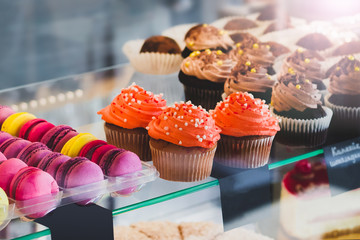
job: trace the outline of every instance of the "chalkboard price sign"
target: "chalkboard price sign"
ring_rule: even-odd
[[[330,186],[332,195],[335,195],[355,189],[360,187],[360,138],[356,138],[354,139],[338,143],[324,148],[324,154],[327,166],[328,173]]]

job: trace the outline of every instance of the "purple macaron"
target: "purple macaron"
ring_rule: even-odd
[[[16,158],[21,151],[32,142],[19,138],[9,138],[9,139],[3,142],[0,146],[0,152],[2,152],[5,156],[7,158]]]
[[[60,165],[56,173],[56,179],[60,187],[67,188],[71,188],[100,181],[104,179],[104,177],[101,168],[96,164],[83,157],[74,157]]]
[[[41,142],[45,144],[52,150],[56,152],[61,152],[62,147],[64,146],[67,141],[78,134],[74,129],[69,126],[65,125],[61,125],[54,127],[51,129],[42,137]]]
[[[8,106],[0,105],[0,130],[1,128],[1,127],[4,121],[11,115],[15,113],[15,111],[11,108]]]
[[[0,145],[5,141],[11,138],[14,138],[12,135],[6,132],[0,131]]]
[[[56,172],[60,166],[61,164],[70,159],[70,157],[56,152],[51,152],[53,153],[49,154],[42,159],[39,163],[37,167],[48,173],[55,178]]]
[[[42,158],[51,153],[53,152],[44,144],[39,142],[35,142],[30,144],[26,147],[18,154],[17,158],[18,158],[22,160],[27,164],[30,166],[37,167]]]
[[[135,153],[123,149],[117,148],[118,149],[113,149],[105,153],[98,163],[102,170],[104,174],[104,175],[112,177],[120,176],[126,174],[135,172],[141,170],[142,168],[141,160],[139,158]]]

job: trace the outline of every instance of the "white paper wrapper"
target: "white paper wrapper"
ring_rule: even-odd
[[[268,163],[269,156],[274,136],[270,136],[263,138],[253,139],[229,137],[222,135],[220,140],[218,144],[218,150],[216,153],[215,161],[221,164],[229,167],[240,168],[255,168],[263,166]]]
[[[332,94],[328,94],[327,96],[326,94],[324,101],[325,101],[325,105],[331,109],[332,109],[334,116],[337,120],[344,121],[351,120],[360,122],[360,108],[352,107],[348,107],[336,105],[329,102],[329,98],[331,95]],[[344,124],[346,123],[344,122],[343,122]]]
[[[271,106],[271,112],[274,116],[280,120],[279,124],[282,131],[298,133],[307,133],[311,134],[314,133],[319,132],[328,128],[333,114],[333,112],[330,108],[326,107],[323,107],[327,115],[326,116],[321,118],[308,120],[304,119],[294,119],[281,116],[278,115],[274,113],[274,110]]]
[[[140,53],[140,50],[143,44],[144,40],[132,40],[125,43],[122,49],[125,54],[129,60],[131,65],[138,71],[147,74],[170,74],[179,71],[181,63],[183,59],[180,54],[153,53]]]
[[[248,20],[251,20],[255,22],[258,26],[254,28],[252,28],[241,30],[231,30],[233,31],[227,30],[227,31],[229,35],[236,33],[248,32],[249,33],[257,37],[261,36],[267,25],[261,22],[254,20],[250,19]],[[230,21],[237,18],[246,18],[248,19],[247,17],[239,16],[228,16],[230,17],[226,17],[219,19],[212,23],[210,24],[220,29],[224,29],[224,26]]]
[[[166,149],[161,150],[153,147],[150,140],[150,146],[152,157],[153,163],[156,168],[160,173],[160,177],[166,180],[175,181],[189,182],[198,181],[202,180],[210,176],[212,168],[214,155],[215,155],[216,147],[205,152],[193,151],[188,151],[184,150],[183,152],[176,151],[166,151]]]
[[[315,146],[324,144],[326,139],[327,133],[333,113],[331,109],[323,106],[323,108],[327,115],[325,117],[314,119],[294,119],[281,116],[274,113],[274,109],[271,106],[271,112],[274,116],[280,120],[279,124],[281,129],[281,132],[277,134],[282,138],[281,141],[284,142],[284,137],[289,137],[285,140],[288,141],[289,145],[294,145]]]
[[[198,24],[199,23],[188,23],[190,24],[185,24],[177,25],[165,30],[161,33],[161,35],[169,37],[175,40],[179,45],[181,49],[184,49],[185,47],[185,42],[184,40],[185,36],[189,29]]]

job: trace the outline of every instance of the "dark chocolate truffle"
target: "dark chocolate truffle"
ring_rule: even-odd
[[[297,45],[310,50],[320,50],[318,51],[324,50],[332,46],[332,44],[328,38],[324,35],[320,33],[312,33],[303,37],[297,41],[296,45]]]
[[[164,36],[153,36],[147,39],[146,39],[139,53],[150,52],[165,53],[176,54],[180,54],[181,50],[179,46],[176,41],[171,38]]]
[[[225,31],[226,30],[244,30],[257,27],[258,25],[254,21],[244,18],[236,18],[231,20],[224,26]]]

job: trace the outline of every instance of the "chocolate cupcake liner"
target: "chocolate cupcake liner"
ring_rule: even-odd
[[[177,42],[180,47],[180,49],[184,49],[186,45],[184,39],[185,36],[189,29],[198,24],[199,23],[191,23],[187,24],[183,24],[177,25],[165,30],[161,33],[161,35],[169,37],[173,39]]]
[[[138,71],[147,74],[157,74],[161,75],[170,74],[179,71],[182,60],[183,60],[180,54],[155,53],[150,53],[148,52],[144,53],[140,53],[140,50],[143,44],[144,40],[133,40],[125,43],[122,49],[125,54],[129,60],[131,65]]]
[[[186,101],[190,100],[194,105],[200,105],[207,110],[214,109],[217,103],[218,102],[222,100],[222,96],[223,90],[224,89],[218,90],[203,89],[184,85],[185,97]]]
[[[336,105],[328,101],[331,94],[329,94],[324,97],[325,105],[328,107],[333,111],[333,118],[331,122],[331,126],[330,127],[332,132],[337,132],[343,134],[353,134],[357,135],[360,134],[360,128],[359,124],[360,120],[360,107],[349,107]]]
[[[279,119],[279,123],[281,130],[277,133],[276,138],[279,142],[291,145],[316,146],[324,144],[326,140],[327,133],[333,113],[331,109],[327,107],[322,107],[326,113],[325,117],[314,119],[294,119],[285,117],[275,114],[273,108],[270,109],[272,115]]]
[[[158,149],[153,146],[150,141],[150,147],[153,161],[153,165],[154,165],[160,174],[160,178],[167,180],[174,181],[188,182],[199,181],[204,179],[210,176],[212,168],[214,155],[215,155],[216,147],[213,148],[201,153],[198,151],[192,152],[186,151],[186,146],[183,152],[174,152],[163,150]]]
[[[266,165],[268,162],[272,144],[274,136],[262,136],[240,137],[236,137],[221,135],[221,138],[218,143],[218,149],[215,157],[215,161],[221,164],[229,167],[238,168],[257,168]]]
[[[133,129],[127,129],[107,123],[105,123],[104,126],[105,133],[107,142],[117,147],[125,149],[133,152],[137,154],[141,160],[146,161],[151,161],[151,154],[149,146],[149,142],[150,138],[148,134],[146,129],[139,128]]]

